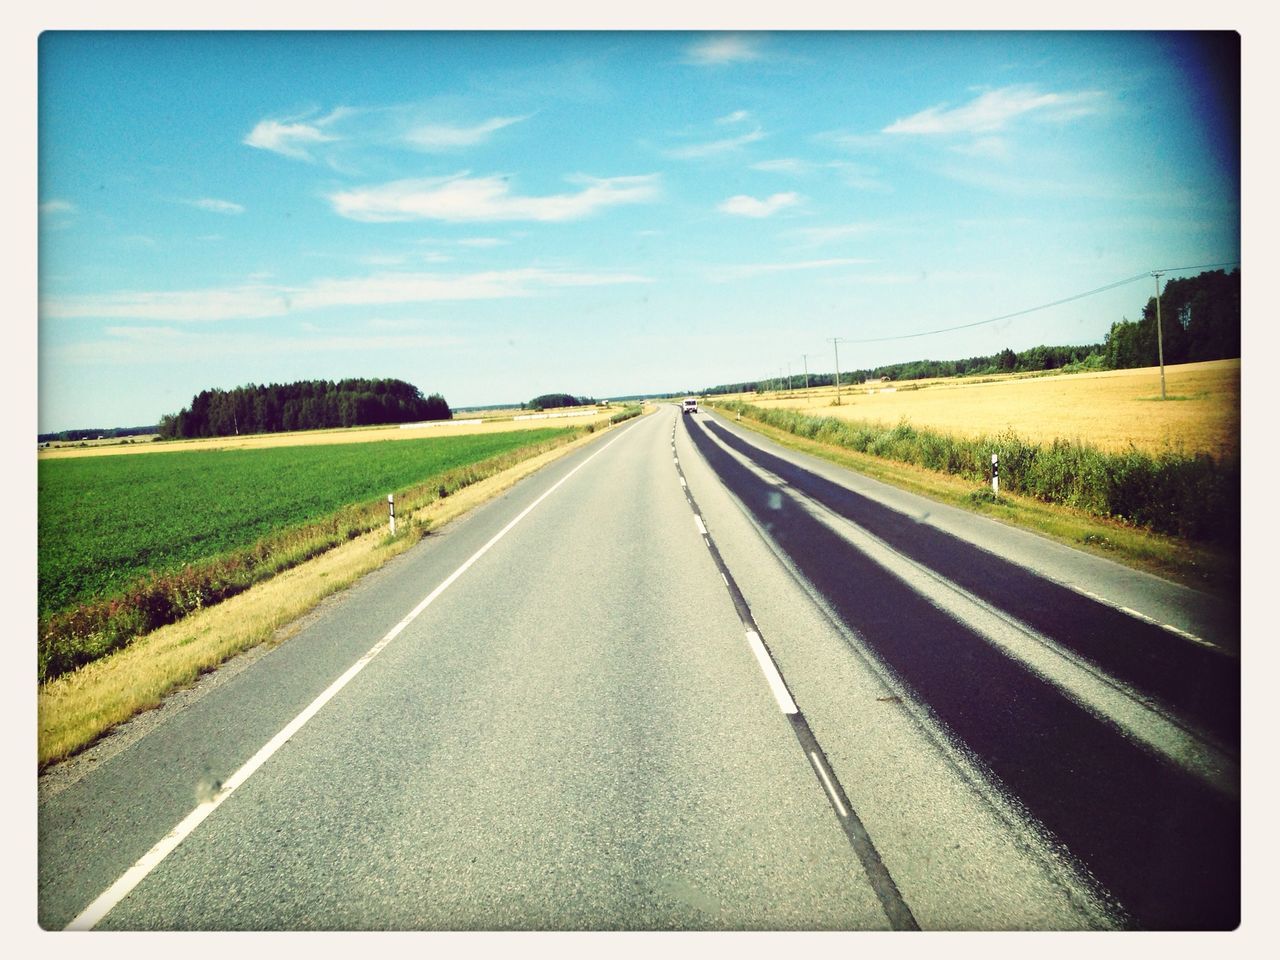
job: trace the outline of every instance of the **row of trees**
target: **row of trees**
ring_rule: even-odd
[[[204,390],[195,396],[190,407],[161,418],[159,434],[162,439],[220,436],[451,419],[452,413],[445,399],[437,393],[424,397],[418,387],[400,380],[352,378],[336,382],[318,380],[266,385],[250,384],[230,390]]]
[[[1173,364],[1239,357],[1241,352],[1241,296],[1240,273],[1238,268],[1227,273],[1219,269],[1190,278],[1169,280],[1160,294],[1160,329],[1165,364]],[[1156,330],[1157,300],[1152,296],[1143,308],[1141,320],[1114,323],[1106,337],[1105,352],[1107,366],[1114,369],[1155,365],[1158,348]]]
[[[158,428],[155,424],[143,426],[106,428],[91,428],[66,430],[50,433],[38,434],[38,442],[42,443],[54,441],[71,442],[95,439],[113,439],[125,437],[153,435],[158,432]]]
[[[1073,346],[1038,346],[1016,352],[1008,347],[993,355],[954,360],[918,360],[866,369],[841,370],[840,379],[845,384],[883,377],[893,381],[1063,369],[1119,369],[1153,366],[1157,364],[1156,299],[1152,295],[1143,308],[1141,320],[1115,322],[1102,343]],[[1161,291],[1160,312],[1165,364],[1173,364],[1239,357],[1241,349],[1240,273],[1238,268],[1228,273],[1221,270],[1202,273],[1195,277],[1170,280]],[[786,376],[719,385],[704,389],[703,394],[758,392],[786,389],[790,383]],[[835,373],[812,373],[808,375],[809,386],[829,386],[835,384]],[[790,385],[803,384],[803,375],[791,376]]]
[[[591,405],[597,402],[594,398],[586,397],[577,397],[564,393],[553,393],[538,396],[522,405],[522,409],[530,409],[536,411],[566,407]]]

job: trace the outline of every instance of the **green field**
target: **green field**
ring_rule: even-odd
[[[188,564],[251,547],[270,534],[319,520],[349,505],[367,503],[452,470],[569,433],[563,428],[416,440],[239,450],[176,452],[163,456],[121,456],[41,461],[38,466],[39,614],[42,619],[75,606],[121,594],[144,576],[176,572]]]

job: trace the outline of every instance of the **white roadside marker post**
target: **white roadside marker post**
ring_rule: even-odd
[[[993,496],[998,496],[999,488],[999,475],[998,454],[993,453],[991,457],[992,469],[992,488]]]
[[[394,494],[388,494],[389,516],[389,524],[390,534],[394,537],[396,528],[394,506]]]

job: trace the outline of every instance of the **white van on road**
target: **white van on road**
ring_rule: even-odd
[[[689,397],[691,398],[685,398],[682,403],[682,412],[686,414],[691,413],[696,413],[698,409],[698,402],[696,398]]]

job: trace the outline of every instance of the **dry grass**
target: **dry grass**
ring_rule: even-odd
[[[201,450],[250,449],[281,446],[296,446],[421,439],[440,436],[454,436],[545,428],[549,426],[579,426],[605,423],[621,407],[601,408],[570,408],[572,410],[592,410],[590,414],[564,418],[514,421],[488,418],[479,424],[466,422],[481,417],[462,414],[455,420],[435,422],[427,426],[405,429],[397,425],[333,429],[159,442],[148,438],[129,443],[118,440],[86,441],[86,446],[70,443],[54,445],[37,453],[41,459]],[[523,415],[529,411],[486,411],[486,414]]]
[[[1166,390],[1170,399],[1160,403],[1159,368],[1044,376],[1006,375],[1000,377],[923,380],[842,388],[842,406],[832,406],[835,388],[741,396],[744,401],[763,407],[779,407],[892,426],[904,419],[911,425],[964,436],[999,433],[1009,429],[1029,441],[1048,445],[1055,439],[1079,441],[1104,451],[1123,451],[1132,445],[1151,454],[1173,449],[1188,453],[1206,452],[1218,457],[1238,455],[1240,423],[1240,361],[1236,359],[1166,367]]]
[[[765,435],[781,445],[813,455],[881,481],[946,504],[981,513],[1008,524],[1036,532],[1076,548],[1228,599],[1239,596],[1239,554],[1232,550],[1155,533],[1078,510],[1003,491],[994,503],[983,496],[987,488],[976,490],[972,481],[801,437],[745,417],[737,423]]]
[[[236,654],[265,642],[279,642],[290,636],[288,626],[323,600],[412,546],[428,527],[436,527],[502,493],[524,477],[592,440],[590,435],[522,462],[502,473],[476,483],[401,520],[400,535],[390,539],[383,530],[366,534],[230,599],[142,637],[120,651],[41,686],[38,693],[38,764],[42,768],[87,746],[112,727],[160,703],[165,695],[191,682]],[[548,421],[531,421],[545,427]]]

